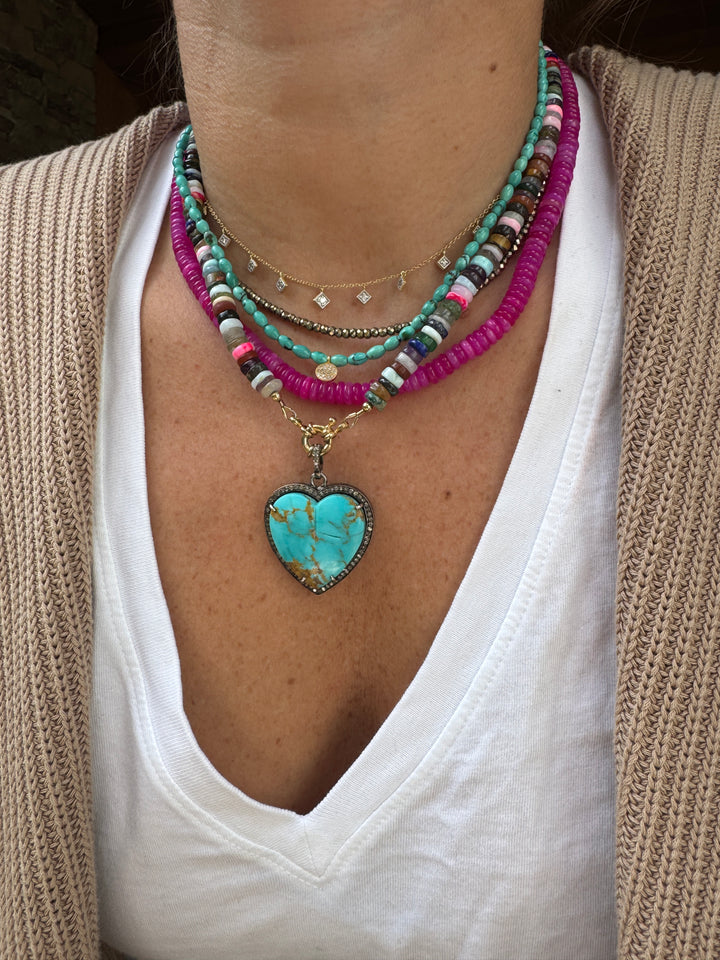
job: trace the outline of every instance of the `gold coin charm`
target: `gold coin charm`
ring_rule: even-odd
[[[330,382],[336,379],[338,372],[338,368],[332,363],[328,361],[318,365],[315,370],[315,376],[320,380],[326,382]]]

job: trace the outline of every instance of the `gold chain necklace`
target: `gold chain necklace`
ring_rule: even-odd
[[[406,286],[408,276],[434,261],[439,269],[445,271],[453,264],[447,255],[447,250],[468,233],[473,232],[492,209],[499,199],[495,198],[481,214],[477,216],[459,231],[438,250],[415,265],[370,280],[350,282],[319,283],[301,278],[283,270],[253,251],[228,228],[215,210],[210,201],[205,199],[204,206],[218,225],[221,232],[218,241],[224,248],[232,241],[249,256],[246,268],[252,274],[260,264],[277,275],[275,285],[278,292],[282,293],[290,282],[319,291],[313,300],[323,311],[331,302],[325,291],[357,289],[356,299],[364,306],[373,298],[367,288],[394,280],[400,291]]]

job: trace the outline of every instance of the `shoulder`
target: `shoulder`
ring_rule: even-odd
[[[608,133],[617,177],[619,207],[623,225],[625,276],[625,385],[631,384],[637,395],[626,399],[626,410],[636,403],[647,412],[645,423],[650,422],[662,387],[687,399],[688,372],[694,370],[698,390],[715,379],[717,337],[720,319],[717,309],[717,277],[720,273],[720,192],[717,187],[720,170],[720,77],[652,65],[600,48],[585,48],[573,56],[572,65],[589,79],[597,94]],[[669,403],[668,431],[681,414]]]
[[[663,181],[662,185],[678,195],[699,196],[708,184],[702,182],[708,171],[715,169],[715,182],[720,164],[720,76],[654,65],[599,47],[583,48],[571,57],[572,66],[587,77],[596,90],[609,135],[622,193],[629,197],[637,187],[639,178]]]
[[[67,417],[68,396],[79,398],[76,422],[92,420],[85,403],[93,404],[96,392],[109,277],[121,225],[147,161],[167,133],[187,120],[184,105],[158,109],[108,137],[0,169],[0,194],[5,218],[0,237],[0,261],[13,267],[4,271],[0,283],[0,357],[5,358],[6,366],[0,365],[0,406],[9,408],[13,421],[30,428],[21,417],[42,397],[59,407],[57,418]]]
[[[717,189],[720,166],[720,76],[652,65],[599,47],[581,49],[572,59],[572,65],[589,79],[597,94],[608,133],[617,174],[621,209],[630,252],[639,253],[641,248],[662,243],[666,254],[676,247],[685,259],[688,238],[700,238],[706,236],[708,219],[720,217],[720,194]],[[720,245],[715,244],[707,253],[720,257]]]
[[[8,218],[5,240],[16,244],[32,233],[36,239],[45,239],[56,248],[63,235],[67,238],[70,232],[76,244],[86,238],[91,242],[99,234],[114,234],[129,203],[140,175],[148,159],[166,134],[187,120],[187,111],[182,103],[168,107],[160,107],[113,134],[101,139],[69,147],[59,152],[0,167],[0,193]],[[61,247],[70,249],[67,243]]]
[[[642,123],[659,129],[665,121],[676,122],[682,132],[692,133],[703,120],[717,119],[720,112],[720,75],[701,73],[648,63],[615,51],[596,46],[583,48],[571,56],[571,66],[587,76],[597,92],[607,119],[612,128],[626,129],[631,124]]]

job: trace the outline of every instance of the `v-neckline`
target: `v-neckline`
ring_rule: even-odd
[[[112,564],[118,578],[141,579],[152,597],[150,608],[129,588],[121,612],[133,646],[138,707],[152,736],[146,750],[163,785],[192,815],[264,855],[281,859],[288,868],[317,877],[325,875],[337,855],[377,813],[412,787],[413,778],[439,757],[462,728],[471,705],[490,684],[504,648],[494,642],[523,580],[541,524],[551,521],[553,495],[593,346],[598,317],[584,314],[572,259],[578,256],[578,237],[562,235],[548,337],[529,411],[501,491],[464,577],[424,662],[369,744],[310,813],[300,814],[259,803],[225,780],[200,749],[185,714],[179,660],[153,548],[145,472],[142,385],[140,365],[140,305],[145,280],[168,199],[170,159],[174,141],[168,140],[150,161],[124,227],[114,269],[133,271],[133,295],[121,306],[125,321],[108,325],[106,351],[112,351],[119,340],[130,338],[133,362],[117,380],[109,376],[103,388],[112,393],[114,407],[138,426],[123,433],[125,448],[105,449],[100,442],[98,469],[104,474],[104,497],[131,497],[137,511],[132,528],[107,529]],[[575,310],[571,348],[566,329]],[[125,464],[142,464],[142,469],[128,474]],[[572,218],[571,191],[565,220]],[[522,512],[517,509],[518,497],[524,500]]]

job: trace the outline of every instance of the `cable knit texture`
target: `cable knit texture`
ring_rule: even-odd
[[[708,959],[720,957],[720,535],[720,368],[718,359],[720,268],[720,80],[635,63],[598,48],[578,53],[573,66],[589,76],[600,97],[618,171],[626,245],[626,282],[622,452],[618,506],[617,899],[620,960]],[[105,297],[119,226],[147,158],[168,130],[185,120],[184,107],[159,109],[110,138],[14,167],[0,173],[0,195],[7,218],[0,240],[5,273],[0,315],[0,798],[2,814],[0,872],[0,957],[81,960],[99,957],[93,866],[87,700],[91,673],[91,531],[92,467]]]
[[[92,466],[106,290],[121,221],[146,160],[166,132],[181,121],[181,108],[157,111],[110,138],[9,168],[0,175],[0,195],[7,222],[0,236],[0,260],[4,265],[0,314],[0,764],[0,956],[5,960],[58,958],[80,960],[98,955],[90,800],[90,760],[88,726],[92,636],[91,569]]]
[[[584,51],[578,61],[597,87],[612,140],[625,224],[626,303],[623,384],[623,440],[619,490],[618,665],[616,748],[618,782],[617,895],[621,958],[717,958],[720,954],[720,563],[718,459],[720,455],[720,310],[720,79],[643,65],[625,71],[620,58]]]

